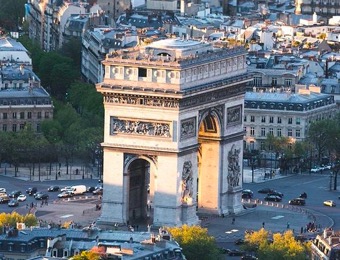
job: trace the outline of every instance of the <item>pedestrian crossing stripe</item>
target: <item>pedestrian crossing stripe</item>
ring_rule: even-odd
[[[66,218],[74,216],[73,214],[70,214],[66,215],[60,216],[60,218]]]

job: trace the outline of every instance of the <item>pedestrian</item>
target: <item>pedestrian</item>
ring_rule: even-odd
[[[304,228],[302,226],[300,232],[302,234],[304,230]]]
[[[60,178],[61,175],[60,171],[58,171],[58,175]]]
[[[235,217],[233,217],[232,220],[232,224],[235,224]]]
[[[262,223],[262,228],[266,227],[265,226],[265,222]]]
[[[47,198],[45,202],[46,206],[48,206],[48,202]]]
[[[291,228],[290,227],[290,223],[288,221],[287,223],[287,229]]]

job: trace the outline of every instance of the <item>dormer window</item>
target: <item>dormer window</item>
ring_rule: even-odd
[[[147,69],[145,68],[138,68],[138,77],[147,77]]]

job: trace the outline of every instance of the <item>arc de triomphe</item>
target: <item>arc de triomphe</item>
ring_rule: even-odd
[[[104,141],[102,145],[104,150],[103,178],[104,190],[101,215],[97,223],[125,223],[143,220],[155,225],[198,224],[197,212],[222,215],[241,212],[243,208],[241,204],[243,136],[243,108],[245,85],[250,79],[246,67],[245,60],[246,51],[240,47],[228,49],[214,48],[210,43],[192,40],[168,39],[155,42],[143,47],[115,52],[108,55],[103,63],[105,67],[105,75],[102,83],[97,84],[97,90],[103,94],[105,111]]]

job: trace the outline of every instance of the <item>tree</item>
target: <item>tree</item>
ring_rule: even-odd
[[[25,6],[26,0],[10,0],[12,1],[4,0],[0,0],[0,27],[4,27],[7,31],[17,31],[21,25],[24,16]]]
[[[273,259],[280,260],[299,260],[299,259],[303,260],[307,259],[307,255],[309,255],[310,251],[310,243],[302,243],[296,240],[295,240],[293,232],[290,230],[286,231],[284,234],[278,233],[273,234],[273,238],[271,241],[269,236],[269,232],[262,228],[258,231],[245,235],[245,245],[242,247],[246,250],[251,251],[256,251],[257,256],[262,260],[269,260]]]
[[[90,250],[92,251],[84,251],[80,254],[72,257],[71,259],[74,260],[98,260],[102,259],[101,254],[95,251]]]
[[[16,212],[11,212],[13,213],[0,213],[0,230],[3,230],[4,225],[5,226],[16,227],[16,224],[19,223],[23,223],[28,227],[34,226],[38,223],[37,219],[33,214],[21,215]]]
[[[168,227],[167,229],[174,239],[179,243],[183,250],[183,254],[185,255],[187,259],[191,259],[202,260],[218,259],[219,252],[215,243],[215,238],[208,235],[207,229],[203,228],[199,226],[192,226],[184,225],[180,227]]]

